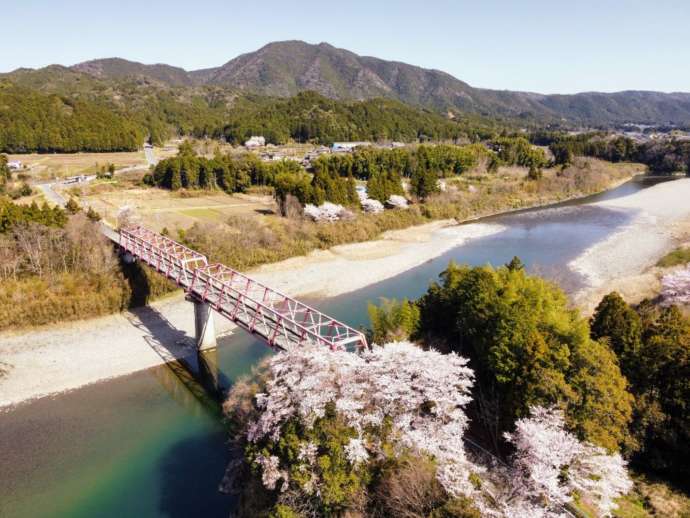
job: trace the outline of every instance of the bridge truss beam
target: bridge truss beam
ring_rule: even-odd
[[[140,226],[120,230],[120,244],[121,248],[157,270],[186,290],[189,298],[210,304],[214,310],[249,332],[263,339],[269,345],[287,350],[310,343],[326,346],[332,349],[341,349],[350,346],[361,348],[368,345],[362,333],[331,317],[303,303],[222,264],[209,264],[205,256],[166,237]]]

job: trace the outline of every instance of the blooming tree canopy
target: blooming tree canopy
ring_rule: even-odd
[[[382,203],[375,199],[369,198],[361,200],[361,205],[364,212],[371,213],[379,213],[384,211],[384,207]]]
[[[352,217],[352,213],[341,205],[328,202],[326,202],[319,206],[316,206],[312,204],[307,204],[304,208],[304,214],[308,217],[315,221],[336,221],[342,219],[347,219]]]
[[[666,275],[662,278],[662,289],[661,294],[664,305],[679,304],[690,304],[690,268],[686,268]]]
[[[546,509],[555,508],[556,515],[560,514],[558,507],[571,501],[575,490],[597,508],[601,516],[610,516],[611,511],[616,508],[615,499],[628,492],[633,485],[627,473],[625,462],[618,453],[610,455],[602,448],[579,440],[566,430],[563,413],[555,408],[531,407],[531,416],[517,420],[514,433],[506,434],[506,439],[515,446],[516,450],[512,460],[512,469],[508,485],[512,490],[509,498],[504,498],[503,505],[506,515],[511,515],[510,508],[515,506],[521,508],[538,503]],[[547,502],[545,507],[540,502]]]
[[[475,377],[466,360],[454,353],[443,355],[433,350],[424,350],[408,342],[396,342],[355,354],[313,346],[280,353],[268,359],[264,388],[254,396],[258,408],[246,427],[247,452],[265,488],[276,491],[278,501],[298,507],[320,501],[324,507],[342,505],[370,479],[370,466],[410,452],[430,458],[436,468],[432,476],[448,498],[469,498],[476,511],[487,517],[553,518],[568,515],[564,507],[577,495],[598,510],[600,516],[609,516],[618,498],[632,487],[622,456],[582,441],[566,430],[563,412],[555,408],[531,407],[531,416],[516,420],[515,430],[504,437],[516,449],[507,464],[494,457],[481,460],[465,451],[467,421],[466,409]]]
[[[408,202],[406,198],[399,195],[393,194],[389,196],[386,202],[388,205],[394,208],[408,208]]]
[[[464,408],[470,400],[469,392],[473,382],[473,371],[466,366],[467,360],[455,354],[443,355],[434,351],[426,351],[402,341],[359,354],[308,347],[273,356],[269,364],[270,375],[265,393],[257,395],[257,403],[262,411],[260,417],[248,427],[248,441],[255,442],[268,438],[274,442],[280,439],[282,426],[291,418],[297,417],[309,427],[316,419],[325,415],[327,404],[334,402],[336,410],[358,434],[346,447],[347,456],[352,464],[365,461],[372,455],[377,455],[378,447],[364,431],[371,426],[381,426],[386,418],[390,419],[401,448],[408,448],[431,455],[438,461],[438,479],[449,493],[460,494],[471,490],[468,465],[464,453],[463,436],[468,423]],[[262,461],[262,467],[269,466],[272,471],[279,471],[279,467]],[[275,487],[275,475],[263,478]]]

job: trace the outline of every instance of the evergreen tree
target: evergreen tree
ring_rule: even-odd
[[[0,197],[0,233],[8,233],[16,224],[37,223],[47,226],[56,227],[64,227],[67,222],[67,213],[57,206],[52,208],[44,202],[40,208],[34,201],[29,205],[18,205]]]
[[[409,340],[410,336],[416,332],[419,321],[419,309],[415,303],[405,299],[401,301],[387,299],[383,298],[379,306],[369,304],[368,311],[371,328],[371,342],[379,344],[383,344],[395,341],[402,341]]]
[[[506,267],[511,271],[513,271],[524,270],[525,266],[524,264],[518,256],[514,256],[509,263],[506,264]]]
[[[485,426],[486,433],[498,443],[517,417],[526,415],[530,405],[555,403],[565,409],[570,428],[582,438],[613,450],[627,441],[632,399],[626,388],[626,379],[622,376],[614,354],[606,347],[590,338],[587,323],[569,308],[565,294],[555,286],[537,277],[529,276],[521,269],[458,266],[452,263],[442,275],[440,284],[433,284],[419,301],[420,317],[418,336],[436,342],[441,340],[445,347],[469,357],[477,376],[477,397],[480,420]]]
[[[594,340],[607,339],[612,349],[618,356],[623,374],[631,380],[636,379],[639,373],[639,356],[642,343],[642,327],[639,315],[626,303],[618,293],[612,292],[604,297],[595,310],[590,323],[591,335]]]
[[[440,190],[437,174],[429,169],[418,168],[414,172],[411,179],[411,188],[413,193],[419,198],[423,200],[427,198],[430,195],[439,192]]]
[[[8,159],[6,155],[0,153],[0,193],[2,193],[5,185],[10,178],[11,174],[8,165]]]
[[[182,182],[179,162],[174,162],[170,165],[169,174],[169,185],[170,189],[174,191],[182,188]]]

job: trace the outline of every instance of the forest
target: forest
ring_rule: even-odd
[[[240,145],[253,134],[264,135],[269,143],[282,144],[290,140],[328,145],[337,140],[398,140],[408,142],[483,138],[494,133],[498,124],[475,116],[451,120],[436,112],[414,107],[389,99],[374,99],[363,101],[336,101],[311,92],[304,92],[287,99],[235,94],[219,88],[209,87],[189,91],[125,81],[106,87],[102,85],[82,86],[86,91],[75,91],[75,87],[60,87],[58,80],[50,93],[15,84],[4,78],[0,83],[0,152],[13,153],[39,152],[116,151],[130,151],[140,148],[145,139],[159,145],[175,135],[222,139]]]
[[[90,101],[82,101],[56,95],[46,95],[27,89],[0,82],[0,152],[17,153],[42,152],[41,153],[90,151],[95,152],[132,151],[140,148],[146,135],[144,128],[128,119],[125,115],[115,112],[104,105]]]
[[[529,179],[540,178],[542,168],[549,164],[544,151],[531,145],[526,139],[502,137],[489,142],[488,147],[482,144],[453,145],[443,144],[391,149],[364,146],[351,153],[321,155],[313,161],[309,169],[311,176],[296,162],[288,160],[273,162],[263,162],[250,152],[242,155],[216,154],[212,159],[196,156],[190,144],[182,144],[177,156],[159,162],[151,175],[144,178],[147,183],[171,190],[186,189],[221,189],[228,193],[242,192],[252,185],[272,186],[279,205],[284,207],[288,195],[295,197],[302,205],[309,203],[319,205],[326,201],[347,206],[359,206],[359,200],[355,191],[355,180],[367,181],[367,196],[383,203],[392,195],[403,195],[402,178],[409,179],[412,194],[422,200],[439,191],[439,179],[460,175],[478,167],[494,173],[500,165],[517,165],[529,168]]]
[[[160,275],[136,265],[126,265],[118,261],[112,245],[100,232],[97,222],[100,218],[91,208],[85,212],[72,198],[65,209],[36,204],[20,205],[0,196],[0,329],[20,328],[28,323],[35,325],[113,313],[134,305],[142,305],[150,298],[172,290],[173,286]]]
[[[433,111],[412,107],[391,99],[374,99],[363,101],[339,101],[327,98],[313,92],[304,92],[287,99],[273,99],[251,96],[238,101],[229,115],[228,123],[223,127],[221,135],[229,142],[241,143],[252,135],[264,135],[269,143],[282,144],[291,139],[298,142],[311,142],[328,145],[335,141],[401,141],[406,142],[450,140],[461,138],[485,138],[493,133],[495,124],[478,118],[462,120],[451,120]]]
[[[548,145],[557,164],[571,163],[573,156],[590,156],[613,162],[637,162],[647,165],[651,173],[660,174],[686,173],[690,175],[690,141],[682,140],[661,140],[638,143],[629,138],[620,136],[610,138],[606,133],[596,132],[570,136],[559,133],[538,132],[532,137],[533,142],[542,145]]]

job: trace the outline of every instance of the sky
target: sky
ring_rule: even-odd
[[[324,42],[362,54],[443,70],[476,87],[555,93],[631,90],[690,91],[690,0],[552,0],[476,1],[426,0],[388,2],[349,0],[340,2],[269,0],[198,0],[194,1],[160,0],[0,0],[0,73],[27,66],[35,68],[54,63],[69,65],[90,59],[116,56],[146,63],[166,63],[191,70],[218,66],[242,53],[251,52],[272,41],[298,39],[313,43]]]

